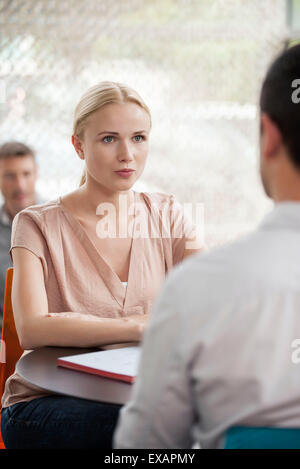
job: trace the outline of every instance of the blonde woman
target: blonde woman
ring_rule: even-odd
[[[72,142],[79,158],[85,161],[85,174],[78,189],[51,202],[25,209],[16,216],[13,226],[11,252],[14,268],[13,291],[13,304],[16,326],[21,346],[26,350],[47,346],[93,347],[130,342],[137,342],[141,340],[151,306],[168,270],[198,248],[187,249],[186,225],[182,236],[171,237],[171,228],[180,220],[187,224],[179,206],[172,196],[159,193],[138,193],[131,189],[142,173],[147,159],[151,121],[149,109],[135,91],[122,84],[103,82],[88,90],[81,98],[75,112]],[[28,383],[16,373],[7,380],[2,403],[2,435],[7,448],[110,448],[120,406],[51,394]],[[164,236],[157,234],[161,221],[164,225]],[[152,231],[145,234],[139,230],[151,225]]]

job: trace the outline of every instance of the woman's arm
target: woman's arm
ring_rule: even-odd
[[[206,248],[204,244],[200,239],[197,233],[196,233],[193,239],[185,242],[185,247],[182,260],[191,255],[201,252],[205,252]]]
[[[108,344],[137,341],[141,340],[147,317],[132,316],[127,318],[99,318],[90,314],[86,315],[78,313],[54,314],[48,313],[48,301],[45,287],[43,270],[41,260],[27,249],[15,247],[12,251],[14,270],[12,292],[12,302],[16,327],[21,347],[25,350],[46,346],[94,347]]]
[[[183,256],[183,257],[182,261],[183,260],[187,257],[194,254],[201,252],[204,252],[204,248],[202,246],[201,248],[195,249],[185,249]]]
[[[203,230],[201,228],[200,221],[196,225],[192,220],[191,216],[185,212],[184,207],[171,195],[169,203],[171,204],[170,215],[170,230],[172,242],[173,265],[183,261],[187,257],[194,254],[205,251],[204,236]],[[202,219],[201,223],[205,223]]]

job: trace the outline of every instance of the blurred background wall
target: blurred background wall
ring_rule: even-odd
[[[139,191],[160,191],[174,194],[181,203],[204,203],[205,239],[208,246],[221,244],[253,229],[272,204],[264,195],[259,179],[258,164],[258,99],[261,82],[269,62],[287,43],[300,18],[299,1],[273,0],[86,0],[0,0],[0,143],[12,139],[24,141],[36,150],[40,173],[38,191],[46,198],[51,199],[77,188],[82,170],[82,165],[71,144],[73,111],[82,93],[90,86],[102,80],[126,82],[140,93],[152,111],[153,125],[149,158],[143,177],[134,188]]]

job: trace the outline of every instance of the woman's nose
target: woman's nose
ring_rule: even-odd
[[[120,161],[132,161],[133,159],[133,150],[130,145],[131,144],[123,143],[121,146],[118,157]]]

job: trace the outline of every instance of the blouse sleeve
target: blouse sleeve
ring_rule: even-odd
[[[13,221],[12,227],[11,242],[11,247],[9,252],[12,260],[12,249],[16,247],[21,247],[27,249],[40,259],[42,263],[45,272],[47,268],[46,256],[47,250],[47,244],[46,242],[40,226],[40,223],[32,213],[25,211],[20,211],[15,217]]]
[[[199,234],[199,228],[192,220],[189,211],[189,206],[185,207],[176,200],[174,196],[170,196],[170,228],[172,247],[173,265],[183,260],[185,250],[198,250],[202,248],[203,244],[200,239]]]

